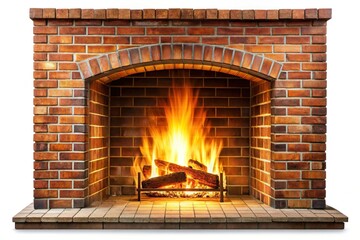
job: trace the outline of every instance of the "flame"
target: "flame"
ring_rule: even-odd
[[[173,87],[169,95],[169,99],[168,103],[164,103],[165,121],[160,127],[157,121],[158,119],[154,116],[150,116],[150,125],[148,129],[150,137],[143,137],[142,145],[140,149],[143,157],[137,157],[135,161],[135,169],[140,170],[144,164],[151,164],[151,177],[155,177],[163,174],[157,167],[154,162],[155,159],[160,159],[183,166],[188,166],[189,159],[195,160],[206,166],[209,173],[218,174],[222,171],[222,167],[218,160],[222,147],[222,141],[210,138],[209,134],[210,126],[206,120],[206,113],[203,107],[198,107],[198,93],[194,93],[192,88],[187,85],[181,88],[177,87]],[[189,179],[186,188],[194,187],[192,179]]]

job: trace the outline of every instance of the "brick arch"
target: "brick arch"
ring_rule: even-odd
[[[102,55],[79,62],[78,65],[83,79],[89,80],[92,79],[98,79],[106,83],[133,74],[143,72],[170,69],[192,69],[221,72],[236,76],[253,81],[267,80],[269,81],[277,79],[283,65],[271,59],[251,53],[226,47],[212,45],[196,44],[157,44],[155,45],[148,45],[120,50],[116,52]]]

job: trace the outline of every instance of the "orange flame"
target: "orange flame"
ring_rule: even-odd
[[[198,102],[198,93],[194,94],[191,87],[187,86],[181,88],[173,87],[169,99],[169,103],[165,105],[164,109],[165,113],[165,126],[158,126],[154,123],[149,126],[149,133],[152,140],[150,143],[147,137],[143,137],[143,144],[140,148],[142,154],[146,159],[147,163],[152,165],[151,177],[155,177],[159,175],[158,170],[154,162],[155,159],[160,159],[183,166],[188,166],[188,160],[193,159],[201,163],[206,166],[209,173],[218,174],[223,169],[218,160],[222,147],[222,141],[218,141],[209,138],[210,125],[206,121],[206,113],[203,107],[197,106]],[[135,162],[139,165],[139,157]]]

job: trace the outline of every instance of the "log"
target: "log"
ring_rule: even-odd
[[[162,176],[151,178],[142,182],[142,188],[158,188],[167,186],[180,183],[186,182],[187,178],[186,179],[186,174],[183,172],[177,172],[173,173]]]
[[[152,167],[151,165],[144,165],[142,171],[143,174],[145,179],[149,179],[151,177]]]
[[[203,164],[195,160],[191,159],[189,159],[188,163],[188,167],[189,167],[193,169],[200,170],[202,171],[207,172],[207,166],[206,166]]]
[[[157,167],[172,172],[182,172],[186,173],[186,175],[196,180],[201,184],[208,186],[212,188],[219,188],[219,176],[214,174],[209,173],[199,170],[194,169],[187,167],[182,166],[162,160],[157,159],[156,161],[155,159],[155,165],[156,163]]]

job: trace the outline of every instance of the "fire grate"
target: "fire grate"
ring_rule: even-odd
[[[141,174],[142,173],[138,172],[137,177],[138,181],[137,182],[137,200],[141,202],[141,192],[169,192],[173,191],[180,192],[188,192],[192,191],[197,192],[219,192],[219,200],[220,202],[224,202],[224,192],[227,192],[227,190],[223,185],[223,175],[222,171],[219,175],[219,188],[210,189],[200,188],[165,188],[167,189],[161,188],[142,188],[141,185]]]

